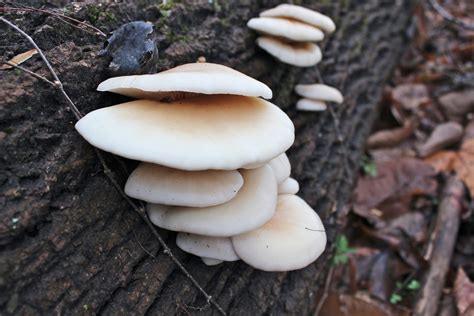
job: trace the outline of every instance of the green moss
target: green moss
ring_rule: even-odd
[[[100,20],[104,20],[108,22],[116,22],[117,18],[113,13],[108,11],[102,6],[100,5],[90,4],[88,5],[87,6],[87,14],[89,21],[93,24],[97,23]]]

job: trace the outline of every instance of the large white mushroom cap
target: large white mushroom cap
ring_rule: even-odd
[[[235,170],[230,170],[226,171],[220,170],[186,171],[149,163],[141,163],[131,174],[128,179],[125,186],[125,192],[128,196],[151,203],[196,207],[203,207],[221,204],[233,199],[243,184],[243,179],[239,172]]]
[[[276,7],[262,12],[259,16],[266,17],[283,17],[295,19],[306,23],[312,25],[325,31],[329,33],[334,32],[336,28],[336,26],[332,19],[327,16],[313,10],[296,5],[288,4],[281,4]]]
[[[321,41],[324,37],[324,33],[317,28],[307,24],[299,22],[299,21],[282,18],[261,17],[259,18],[253,18],[248,21],[247,26],[259,32],[270,35],[285,38],[292,41]]]
[[[294,195],[279,195],[278,200],[277,211],[270,221],[253,231],[232,237],[234,249],[239,257],[245,262],[255,268],[266,271],[288,271],[302,268],[313,262],[321,255],[325,248],[326,244],[326,234],[322,223],[319,217],[304,200]]]
[[[328,108],[325,102],[317,100],[303,98],[297,101],[296,108],[301,111],[324,111]]]
[[[155,99],[160,100],[166,98],[176,99],[181,97],[185,93],[212,94],[229,94],[247,96],[262,97],[268,99],[272,98],[272,91],[267,85],[255,79],[233,69],[222,65],[210,63],[191,63],[178,66],[174,68],[155,74],[124,76],[107,79],[98,86],[97,91],[107,91],[125,95],[141,99]]]
[[[257,45],[281,61],[288,64],[300,67],[310,67],[315,65],[321,61],[322,55],[320,48],[316,44],[307,42],[299,43],[287,43],[277,38],[264,36],[257,38]]]
[[[288,158],[286,154],[284,153],[273,159],[268,162],[269,165],[272,169],[275,175],[278,184],[282,183],[286,179],[290,176],[291,170],[291,166]]]
[[[227,237],[215,237],[205,236],[187,233],[178,233],[177,235],[176,242],[177,246],[186,252],[202,257],[227,261],[235,261],[240,259],[235,252],[232,245],[231,239]]]
[[[307,98],[321,101],[325,101],[339,103],[343,103],[343,96],[340,91],[333,87],[323,84],[310,84],[306,85],[300,84],[295,86],[295,92],[301,96]]]
[[[148,100],[138,100],[100,109],[89,113],[76,124],[76,129],[91,144],[106,151],[128,158],[153,163],[184,170],[205,170],[210,169],[233,170],[246,166],[269,161],[288,149],[294,141],[294,126],[290,119],[281,109],[269,102],[258,98],[227,95],[214,95],[210,96],[201,96],[177,101],[171,104]]]
[[[156,204],[148,204],[147,209],[150,219],[155,225],[169,230],[185,232],[208,236],[223,237],[228,237],[250,231],[262,225],[270,219],[275,212],[277,197],[277,184],[273,172],[269,166],[266,165],[257,169],[242,170],[241,172],[245,183],[235,198],[226,203],[214,206],[202,208],[197,208],[168,206]]]
[[[299,190],[299,183],[294,179],[290,177],[288,178],[278,185],[278,194],[296,194]]]

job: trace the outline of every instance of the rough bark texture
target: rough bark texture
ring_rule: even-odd
[[[22,72],[12,70],[1,72],[0,101],[0,195],[0,314],[130,314],[217,313],[203,299],[189,281],[161,250],[145,225],[108,182],[92,149],[74,130],[74,116],[66,109],[63,98],[46,84]],[[226,64],[267,83],[274,91],[273,101],[284,109],[294,120],[296,128],[296,142],[289,152],[294,177],[300,181],[301,194],[319,213],[325,221],[331,246],[338,228],[337,215],[343,214],[358,170],[359,157],[386,80],[401,54],[411,14],[410,0],[354,0],[324,1],[303,4],[326,13],[336,21],[339,29],[324,42],[324,60],[318,67],[300,69],[277,62],[254,45],[256,34],[244,26],[247,20],[279,1],[219,1],[218,6],[204,1],[170,5],[172,10],[165,12],[157,5],[117,4],[67,6],[70,14],[90,21],[108,32],[127,21],[142,19],[153,22],[159,35],[160,69],[196,60],[198,56],[206,56],[208,61]],[[223,264],[216,267],[205,267],[198,258],[184,254],[174,245],[175,234],[162,231],[175,254],[222,307],[231,314],[247,315],[268,314],[310,314],[315,308],[327,269],[330,265],[330,251],[308,268],[289,273],[267,273],[255,270],[241,262]],[[53,17],[32,11],[6,15],[30,34],[46,52],[71,97],[83,113],[124,101],[124,97],[95,92],[96,85],[107,76],[104,68],[107,62],[96,56],[103,39],[72,27]],[[346,98],[345,104],[334,108],[337,121],[328,113],[298,113],[293,109],[297,98],[292,92],[295,83],[317,83],[317,68],[321,71],[325,82],[341,89]],[[0,50],[4,58],[32,48],[19,35],[1,25]],[[114,157],[105,155],[117,177],[123,184],[127,177]],[[28,68],[41,74],[48,74],[38,57],[25,64]],[[125,161],[130,170],[137,164],[132,161]]]

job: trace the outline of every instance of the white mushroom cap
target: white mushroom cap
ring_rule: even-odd
[[[323,84],[311,84],[305,85],[301,84],[295,86],[295,92],[301,96],[307,98],[315,100],[332,102],[341,103],[343,102],[343,96],[340,91],[333,87]]]
[[[125,95],[141,99],[156,99],[160,100],[166,98],[176,99],[177,96],[182,98],[184,92],[188,93],[211,94],[228,94],[259,97],[260,96],[269,99],[272,97],[272,91],[268,86],[261,82],[231,68],[222,65],[210,63],[189,63],[155,74],[125,76],[110,78],[100,84],[97,89],[99,91],[107,91]]]
[[[269,165],[272,169],[275,175],[278,184],[282,183],[286,179],[290,176],[291,170],[291,166],[288,158],[286,154],[284,153],[273,159],[268,162]]]
[[[304,200],[294,195],[280,195],[278,198],[277,210],[272,219],[257,229],[247,233],[232,237],[234,249],[239,257],[245,262],[255,268],[266,271],[288,271],[302,268],[313,262],[321,255],[325,248],[326,244],[326,234],[322,223],[319,217]]]
[[[282,18],[261,17],[259,18],[253,18],[248,21],[247,26],[250,28],[262,33],[285,38],[292,41],[321,41],[324,37],[324,33],[319,29],[310,25],[293,20]]]
[[[235,261],[240,259],[235,252],[232,245],[231,239],[227,237],[212,237],[193,234],[185,233],[178,233],[176,241],[177,246],[186,252],[193,254],[197,256],[226,261]]]
[[[196,97],[178,101],[171,104],[148,100],[138,100],[100,109],[89,113],[76,124],[76,129],[91,144],[106,151],[128,158],[153,163],[184,170],[205,170],[209,169],[234,170],[244,166],[268,161],[287,150],[294,141],[294,126],[290,119],[281,109],[269,102],[259,98],[225,95],[213,95]]]
[[[224,237],[228,237],[250,231],[262,225],[272,217],[275,211],[277,196],[277,186],[274,174],[269,166],[266,165],[257,169],[241,170],[245,183],[235,198],[226,203],[215,206],[201,208],[197,208],[166,206],[157,204],[148,204],[147,209],[150,219],[155,225],[169,230],[193,233],[207,236]]]
[[[148,163],[141,163],[131,174],[128,179],[125,186],[125,192],[128,196],[148,202],[161,204],[197,207],[203,207],[221,204],[233,199],[243,184],[243,179],[239,172],[235,170],[230,170],[226,171],[218,170],[189,171],[171,168],[159,165]]]
[[[297,5],[287,4],[281,4],[274,8],[262,12],[259,16],[266,17],[283,17],[295,19],[306,23],[314,26],[321,29],[326,32],[330,33],[334,32],[336,28],[335,24],[332,19],[327,16],[315,11]]]
[[[223,262],[223,260],[213,259],[211,258],[201,257],[201,259],[203,262],[204,263],[208,266],[212,266],[217,265]]]
[[[324,111],[328,108],[325,102],[317,100],[307,99],[303,98],[303,99],[298,100],[296,106],[297,110],[304,111]]]
[[[279,195],[284,194],[296,194],[299,190],[299,183],[294,179],[290,177],[278,185],[278,193]]]
[[[272,37],[262,36],[257,39],[257,45],[276,58],[285,63],[300,67],[310,67],[315,65],[321,61],[322,55],[320,48],[316,44],[307,42],[290,44],[282,41],[282,40]]]

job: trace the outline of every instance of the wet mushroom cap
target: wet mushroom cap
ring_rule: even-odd
[[[213,237],[181,232],[177,234],[176,243],[179,248],[186,252],[202,257],[227,261],[235,261],[240,259],[235,252],[232,245],[231,239],[227,237]]]
[[[326,103],[322,101],[309,99],[304,98],[297,101],[296,108],[301,111],[324,111],[328,108],[327,107]]]
[[[213,95],[196,97],[178,101],[171,104],[148,100],[138,100],[92,111],[81,119],[75,126],[79,133],[91,144],[106,151],[128,158],[162,165],[173,168],[185,170],[205,170],[209,169],[234,170],[245,166],[269,161],[288,149],[294,141],[294,126],[290,119],[281,109],[269,102],[259,98],[225,95]]]
[[[282,62],[299,67],[310,67],[315,65],[321,61],[322,55],[320,48],[316,44],[307,42],[303,43],[287,43],[277,38],[265,36],[257,38],[257,45]]]
[[[148,163],[141,163],[130,175],[125,186],[125,193],[129,196],[146,202],[170,205],[174,205],[196,207],[203,207],[221,204],[233,199],[243,184],[243,179],[239,172],[235,170],[215,170],[189,171],[171,168],[159,165]]]
[[[187,232],[207,236],[224,237],[228,237],[250,231],[262,225],[270,219],[275,212],[277,197],[277,184],[273,172],[269,166],[267,165],[257,169],[240,170],[245,183],[235,198],[226,203],[214,206],[202,208],[197,208],[168,206],[156,204],[148,204],[147,207],[148,214],[152,223],[159,227],[174,231]]]
[[[326,32],[330,33],[335,31],[336,26],[332,19],[327,16],[313,10],[296,5],[288,4],[281,4],[274,8],[264,11],[259,15],[262,17],[282,17],[295,19],[314,26]]]
[[[273,96],[270,88],[263,83],[253,78],[226,66],[210,63],[189,63],[155,74],[126,76],[110,78],[99,84],[97,90],[117,93],[141,99],[154,99],[158,100],[167,99],[178,99],[191,94],[227,94],[258,97],[269,99]]]
[[[288,158],[286,154],[284,153],[273,159],[268,162],[269,165],[272,169],[275,175],[278,184],[282,183],[284,181],[290,176],[291,170],[291,166]]]
[[[343,102],[343,96],[340,91],[333,87],[323,84],[311,84],[305,85],[301,84],[295,86],[295,92],[299,95],[305,98],[322,101],[326,101],[330,102],[341,103]]]
[[[247,26],[261,33],[285,38],[291,41],[295,41],[299,42],[304,41],[321,41],[324,37],[324,33],[319,29],[307,24],[299,22],[299,21],[282,18],[261,17],[259,18],[253,18],[248,21]]]
[[[277,209],[275,214],[270,221],[253,231],[232,237],[232,242],[237,255],[246,263],[255,268],[266,271],[289,271],[302,268],[313,262],[321,255],[325,248],[326,244],[326,234],[322,223],[319,217],[304,200],[295,195],[279,195],[278,200]]]
[[[296,194],[299,190],[299,183],[294,179],[290,177],[278,185],[278,193],[279,195],[284,194]]]

